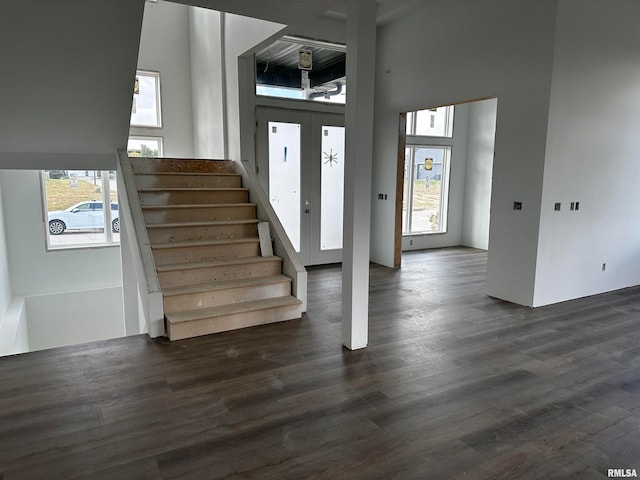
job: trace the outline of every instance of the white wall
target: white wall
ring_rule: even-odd
[[[6,228],[6,250],[8,254],[8,268],[2,268],[2,273],[10,271],[11,290],[13,294],[10,310],[10,315],[13,326],[11,334],[15,338],[10,353],[105,338],[106,332],[113,333],[122,330],[124,324],[121,285],[120,251],[119,246],[46,251],[46,231],[40,175],[40,171],[24,170],[5,170],[0,173],[3,211]],[[55,343],[45,346],[44,337],[56,338]],[[99,326],[86,327],[93,322],[100,322]],[[60,338],[64,333],[69,339],[63,342]],[[30,308],[29,305],[42,305],[42,308]],[[74,332],[73,324],[79,331]],[[74,300],[76,293],[79,300]]]
[[[9,261],[9,256],[4,215],[4,210],[7,204],[4,200],[2,189],[2,177],[5,173],[0,170],[0,356],[12,354],[21,353],[29,350],[29,344],[26,326],[27,326],[23,297],[12,295],[11,279]]]
[[[136,127],[131,129],[131,134],[147,136],[163,136],[164,156],[171,157],[193,157],[193,125],[191,79],[190,39],[189,24],[189,7],[160,0],[156,3],[146,2],[138,60],[138,69],[156,71],[160,72],[162,112],[162,128],[144,128]]]
[[[9,266],[6,235],[5,230],[4,210],[6,203],[3,199],[2,184],[2,172],[0,172],[0,324],[1,324],[11,301],[12,294],[10,273]]]
[[[281,31],[284,26],[276,23],[230,14],[225,14],[225,54],[227,98],[226,99],[228,155],[231,160],[243,160],[241,148],[241,131],[250,131],[253,137],[254,122],[250,121],[253,115],[248,97],[253,98],[253,91],[255,83],[254,69],[247,66],[254,64],[252,59],[239,66],[238,57],[270,37]],[[241,125],[241,109],[247,116]],[[256,152],[247,152],[249,156]],[[239,71],[243,72],[239,76]]]
[[[490,99],[469,104],[469,134],[467,148],[467,164],[462,235],[462,245],[487,250],[489,243],[489,236],[491,193],[497,107],[497,99]]]
[[[428,106],[446,105],[482,98],[498,97],[499,106],[492,191],[492,212],[488,267],[487,292],[491,295],[529,306],[533,300],[540,209],[555,29],[556,0],[500,0],[450,0],[437,3],[380,28],[378,32],[373,192],[395,193],[398,128],[398,113]],[[393,266],[395,209],[392,202],[382,202],[372,199],[372,225],[371,252],[373,261],[389,266]],[[523,210],[518,212],[512,209],[513,201],[523,201]],[[426,41],[425,36],[439,41]]]
[[[14,296],[8,308],[4,317],[0,323],[0,356],[17,354],[30,351],[26,311],[25,298],[21,296]]]
[[[225,158],[224,112],[223,55],[224,44],[223,31],[224,14],[203,8],[191,7],[189,11],[192,93],[194,140],[194,155],[199,158]]]
[[[239,70],[238,57],[282,29],[283,25],[262,20],[230,14],[223,14],[198,8],[192,8],[189,14],[191,33],[191,79],[193,83],[193,139],[195,155],[201,158],[227,158],[235,160],[241,160],[241,137],[240,108],[251,109],[251,105],[246,103],[247,97],[253,98],[254,77],[252,68],[240,75]],[[253,133],[253,122],[247,123]],[[252,117],[252,112],[248,116]]]
[[[26,300],[30,350],[32,351],[125,336],[124,322],[122,318],[122,290],[119,286],[113,288],[85,291],[77,291],[61,294],[29,296]],[[121,321],[115,322],[118,317]]]
[[[252,57],[238,65],[238,56],[244,54],[277,33],[284,34],[283,25],[250,18],[193,7],[190,11],[191,47],[191,69],[193,100],[194,150],[196,156],[202,158],[225,158],[225,144],[233,144],[227,157],[237,160],[242,158],[254,165],[253,111],[257,105],[285,108],[307,108],[299,102],[288,102],[277,99],[256,99]],[[289,30],[286,33],[341,43],[346,43],[346,24],[342,21],[323,17],[317,19],[310,25]],[[326,108],[322,105],[314,104],[313,108],[325,111],[344,113],[344,106]],[[225,124],[231,126],[225,134],[224,128]],[[248,135],[246,127],[251,127]],[[221,100],[226,95],[226,102]]]
[[[323,16],[315,19],[309,24],[294,27],[288,30],[287,34],[321,40],[346,45],[346,21]]]
[[[13,295],[30,295],[107,288],[121,285],[120,251],[118,246],[46,251],[46,231],[39,171],[25,170],[23,171],[3,171],[1,176],[3,193],[5,222],[7,226],[7,241]],[[18,206],[17,208],[9,208],[5,205]]]
[[[640,189],[637,182],[640,177],[640,36],[638,30],[640,3],[633,0],[560,0],[559,4],[547,147],[536,281],[535,306],[640,284]],[[573,201],[580,201],[580,210],[571,212],[568,205]],[[563,203],[560,213],[553,210],[555,201]],[[602,271],[602,263],[606,263],[606,271]]]
[[[402,240],[402,251],[453,246],[459,246],[462,242],[463,220],[465,200],[465,189],[467,146],[467,141],[469,134],[469,104],[463,104],[454,107],[454,127],[452,143],[449,178],[449,189],[447,223],[447,233],[442,233],[404,236]],[[374,200],[374,203],[392,203],[395,198],[394,192],[383,192],[388,194],[389,201]],[[433,145],[441,144],[440,139],[434,139]]]
[[[44,2],[39,0],[1,2],[0,58],[3,62],[0,101],[0,168],[27,168],[106,169],[115,167],[113,151],[126,145],[138,42],[144,1],[120,0],[69,0],[62,2]]]

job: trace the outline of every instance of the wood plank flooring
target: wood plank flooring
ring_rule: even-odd
[[[369,348],[353,352],[341,348],[340,327],[341,273],[337,266],[309,270],[309,312],[303,319],[171,343],[139,336],[0,358],[0,480],[29,479],[403,479],[603,479],[609,468],[634,468],[640,473],[640,287],[533,310],[493,299],[483,294],[486,264],[484,251],[456,248],[406,254],[399,272],[372,265]]]

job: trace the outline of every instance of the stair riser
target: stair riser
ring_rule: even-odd
[[[260,255],[260,251],[259,242],[249,242],[245,243],[216,245],[180,247],[156,249],[152,248],[155,262],[158,266],[162,265],[222,259],[245,257],[254,257]]]
[[[275,275],[281,273],[281,261],[274,261],[272,262],[262,262],[251,264],[221,266],[165,272],[158,272],[158,276],[161,287],[181,286],[195,284],[253,277]]]
[[[215,240],[245,238],[258,236],[257,228],[257,224],[236,225],[232,225],[209,226],[187,227],[154,228],[148,229],[148,235],[151,243],[163,243],[212,239]]]
[[[242,206],[206,207],[170,209],[143,209],[144,220],[149,224],[167,223],[217,221],[241,220],[256,219],[256,212],[255,205],[240,205]]]
[[[169,192],[139,192],[140,202],[141,206],[160,205],[206,204],[235,203],[247,203],[249,199],[248,191],[244,190],[224,190],[220,191],[191,191]]]
[[[291,282],[286,281],[265,285],[240,287],[224,290],[217,290],[205,292],[176,295],[164,297],[164,313],[170,313],[201,308],[213,307],[228,304],[278,297],[282,297],[291,295]]]
[[[140,188],[237,188],[241,187],[241,177],[234,175],[210,176],[188,175],[166,175],[140,174],[135,177],[137,187]]]
[[[200,160],[178,159],[151,159],[138,158],[131,161],[133,173],[178,172],[203,173],[234,173],[233,162],[226,160]]]
[[[296,305],[230,315],[229,316],[217,317],[190,322],[186,322],[174,324],[167,322],[167,333],[172,341],[242,328],[301,318],[301,309],[300,305]]]

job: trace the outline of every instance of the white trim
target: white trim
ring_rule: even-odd
[[[158,142],[158,157],[164,157],[164,137],[160,136],[144,135],[129,134],[128,141],[131,140],[142,141],[146,140],[156,142]],[[129,146],[127,142],[127,153],[129,150]]]

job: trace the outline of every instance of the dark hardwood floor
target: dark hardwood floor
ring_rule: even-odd
[[[334,479],[603,479],[609,468],[640,468],[640,287],[533,310],[487,297],[483,292],[486,266],[486,253],[470,249],[444,249],[405,255],[400,272],[372,265],[369,348],[353,352],[341,348],[340,323],[341,276],[339,266],[309,270],[309,314],[299,320],[171,343],[138,336],[0,358],[0,480],[27,479]]]

